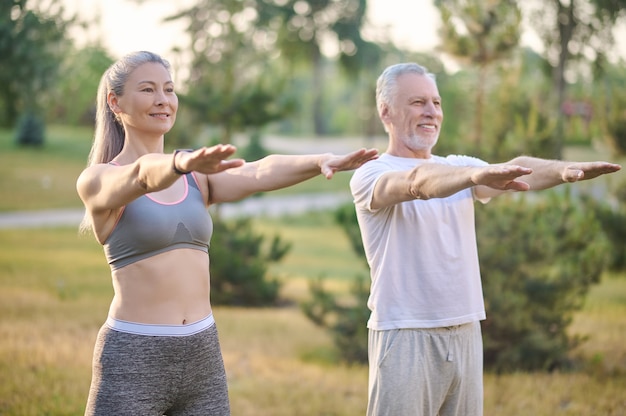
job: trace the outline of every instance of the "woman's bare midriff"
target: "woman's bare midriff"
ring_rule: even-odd
[[[189,324],[202,319],[211,314],[210,295],[209,258],[206,252],[192,249],[176,249],[137,262],[112,272],[113,285],[115,294],[108,315],[116,319],[139,323],[171,325]]]

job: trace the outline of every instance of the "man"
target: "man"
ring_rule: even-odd
[[[356,171],[350,183],[367,258],[371,271],[371,291],[368,303],[371,313],[369,321],[369,392],[368,415],[478,416],[483,413],[482,340],[479,321],[485,319],[474,223],[474,200],[486,203],[489,199],[505,192],[545,189],[564,183],[589,179],[620,170],[620,165],[603,162],[578,163],[540,159],[522,156],[503,164],[492,165],[467,155],[442,157],[431,154],[437,142],[443,119],[441,100],[434,76],[415,63],[389,66],[378,79],[376,97],[379,116],[389,137],[387,151],[376,160],[368,162]]]

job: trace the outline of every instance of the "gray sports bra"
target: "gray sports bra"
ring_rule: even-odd
[[[164,203],[156,201],[149,194],[143,195],[125,206],[113,230],[103,245],[106,257],[113,271],[143,259],[168,251],[180,248],[190,248],[200,250],[208,253],[209,244],[213,229],[212,220],[205,206],[202,195],[192,174],[185,174],[184,178],[185,184],[185,193],[181,199],[173,203]]]

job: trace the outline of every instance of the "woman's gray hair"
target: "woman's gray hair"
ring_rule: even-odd
[[[376,86],[376,104],[379,115],[381,115],[382,111],[385,106],[391,106],[397,94],[397,81],[400,76],[408,73],[412,73],[426,76],[435,81],[435,75],[429,72],[425,67],[415,63],[402,63],[388,66],[379,77]]]
[[[162,65],[169,71],[171,67],[168,61],[153,52],[139,51],[128,54],[110,66],[103,75],[98,88],[96,104],[95,130],[93,144],[88,159],[88,166],[100,163],[107,163],[120,153],[124,144],[125,134],[124,129],[120,121],[109,107],[107,100],[108,93],[112,92],[121,97],[124,92],[124,86],[130,75],[136,68],[146,63],[158,63]]]
[[[107,99],[108,93],[111,92],[120,97],[124,94],[124,87],[131,73],[140,66],[146,63],[157,63],[162,65],[170,72],[171,67],[168,61],[153,52],[139,51],[128,54],[110,66],[102,75],[97,92],[96,105],[95,128],[93,143],[88,158],[87,166],[103,163],[107,163],[114,159],[121,151],[124,145],[125,137],[124,127],[119,119],[109,106]],[[79,227],[81,232],[88,232],[91,228],[91,220],[86,213]]]

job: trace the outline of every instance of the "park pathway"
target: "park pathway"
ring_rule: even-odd
[[[311,193],[309,194],[301,194],[281,196],[269,195],[250,197],[240,202],[220,204],[220,215],[224,218],[231,218],[251,216],[279,217],[285,215],[292,215],[335,208],[351,201],[350,193]],[[0,213],[0,229],[33,228],[67,226],[78,226],[83,216],[84,212],[82,208],[70,209],[9,212]]]

